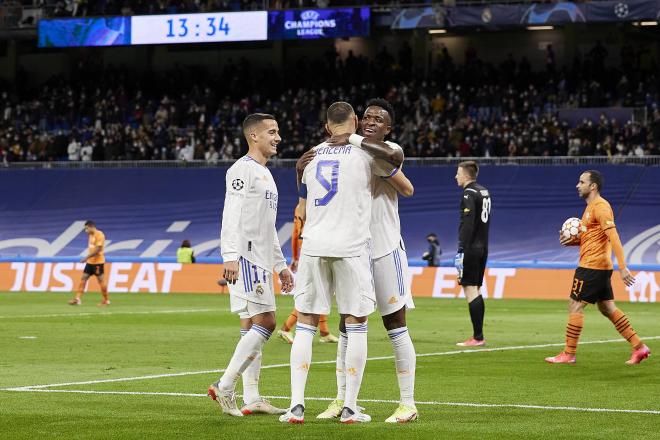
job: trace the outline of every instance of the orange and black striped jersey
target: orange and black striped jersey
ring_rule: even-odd
[[[612,252],[612,246],[608,237],[604,231],[615,227],[613,211],[608,201],[599,196],[592,201],[587,206],[582,217],[582,225],[587,230],[583,230],[580,242],[580,253],[579,266],[587,269],[609,270],[613,269],[613,265],[611,256]]]
[[[101,247],[100,252],[95,256],[88,259],[86,263],[93,264],[101,264],[105,263],[104,251],[105,241],[105,236],[102,231],[96,230],[93,234],[89,235],[88,244],[88,255],[94,253],[97,247]]]
[[[300,251],[302,246],[303,237],[302,237],[304,222],[298,206],[296,206],[294,213],[294,223],[291,240],[292,246],[292,256],[293,260],[299,260],[300,255]]]

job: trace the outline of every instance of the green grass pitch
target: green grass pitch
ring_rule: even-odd
[[[334,421],[317,421],[314,416],[322,410],[335,392],[334,362],[337,345],[314,343],[313,362],[330,361],[312,365],[308,381],[306,421],[303,426],[281,425],[275,416],[251,416],[238,419],[221,414],[217,405],[204,396],[208,385],[220,375],[212,370],[225,368],[238,339],[238,317],[229,313],[227,295],[181,295],[113,294],[111,308],[97,309],[98,294],[87,294],[81,307],[68,306],[65,294],[0,293],[0,438],[5,439],[149,439],[295,439],[299,438],[350,439],[431,439],[496,438],[547,439],[660,438],[660,367],[654,356],[636,366],[623,365],[631,351],[609,322],[592,307],[587,312],[577,365],[547,365],[542,358],[560,352],[566,320],[565,302],[524,300],[487,300],[485,332],[489,349],[463,353],[454,343],[469,336],[470,324],[465,300],[416,299],[417,309],[408,313],[408,325],[418,354],[416,390],[420,419],[413,424],[393,426],[382,422],[397,407],[398,392],[391,347],[377,313],[369,322],[369,357],[388,357],[368,361],[360,397],[373,423],[345,427]],[[620,304],[635,328],[655,353],[660,353],[660,304]],[[282,408],[289,404],[289,368],[278,366],[262,370],[261,392]],[[288,363],[290,346],[275,337],[265,345],[263,366]],[[279,297],[278,325],[285,319],[294,301],[289,297]],[[7,388],[49,385],[16,392]],[[337,316],[330,316],[330,328],[336,328]],[[134,380],[107,381],[107,379],[138,378]]]

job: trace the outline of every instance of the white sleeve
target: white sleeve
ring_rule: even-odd
[[[240,256],[239,252],[240,230],[241,218],[243,205],[250,187],[250,180],[251,176],[250,167],[244,162],[240,162],[233,166],[229,169],[226,175],[226,191],[225,200],[222,217],[221,236],[221,254],[224,261],[237,261]]]
[[[277,232],[277,229],[274,225],[274,238],[273,247],[274,255],[273,253],[274,268],[275,272],[279,274],[282,271],[287,268],[287,264],[286,260],[283,255],[280,244]]]
[[[382,159],[376,159],[369,155],[371,158],[371,166],[373,174],[382,177],[392,177],[399,169],[399,167],[395,167],[390,163]],[[388,141],[386,141],[387,144],[396,149],[403,151],[403,150],[398,144]]]

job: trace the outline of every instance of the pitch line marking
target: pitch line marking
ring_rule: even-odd
[[[59,383],[7,388],[1,389],[9,391],[27,391],[77,385],[84,385],[142,380],[155,379],[161,378],[216,373],[223,373],[225,369],[223,369],[181,372],[119,378]],[[545,344],[525,345],[472,349],[455,350],[443,352],[422,353],[415,355],[418,357],[428,357],[475,353],[531,349],[564,346],[564,343],[547,343]],[[615,339],[601,340],[580,342],[579,345],[600,344],[622,342],[626,340],[619,338]],[[268,369],[289,367],[290,363],[281,363],[262,366],[261,369]],[[366,361],[385,360],[394,359],[393,355],[388,356],[370,357]],[[316,361],[311,363],[316,365],[325,364],[332,364],[336,363],[336,359],[322,361]],[[644,340],[649,340],[660,339],[660,335],[641,338]]]
[[[0,316],[0,319],[29,318],[40,318],[63,317],[95,316],[122,315],[140,315],[163,314],[190,313],[200,313],[218,311],[224,311],[224,309],[175,309],[171,310],[123,312],[110,312],[100,311],[96,313],[90,312],[76,313],[54,314],[30,315],[4,315]]]
[[[461,407],[492,408],[529,409],[565,411],[592,412],[603,413],[630,413],[639,414],[660,415],[660,410],[619,409],[613,408],[596,408],[564,406],[535,405],[527,404],[498,404],[463,402],[416,401],[417,406],[418,405]],[[33,392],[58,393],[85,394],[104,395],[133,395],[156,396],[189,397],[207,397],[206,394],[192,393],[158,392],[104,391],[80,390],[44,389],[9,389],[6,391]],[[371,399],[359,399],[359,403],[374,403],[399,404],[399,400]],[[334,398],[314,397],[305,397],[306,400],[323,401],[332,401]],[[262,396],[266,398],[276,400],[290,400],[289,396]]]

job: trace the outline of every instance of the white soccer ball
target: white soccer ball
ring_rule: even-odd
[[[578,218],[573,217],[566,220],[563,224],[561,230],[562,237],[567,238],[577,238],[583,232],[582,221]]]

